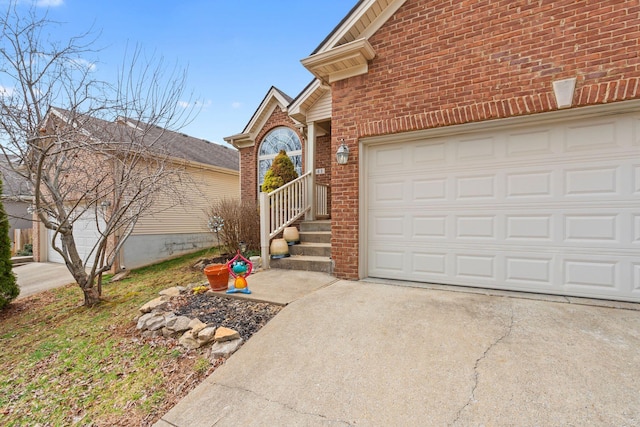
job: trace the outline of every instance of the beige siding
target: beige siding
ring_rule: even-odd
[[[167,208],[161,212],[147,215],[139,220],[133,233],[135,235],[197,233],[208,232],[206,211],[214,201],[223,198],[238,198],[240,194],[239,174],[232,172],[225,173],[211,170],[188,167],[187,170],[193,182],[182,184],[182,191],[185,201],[176,206],[172,206],[175,202],[163,197],[155,206]]]
[[[332,92],[328,91],[311,107],[307,113],[307,121],[310,122],[326,120],[331,118],[332,108],[332,100],[331,93]]]

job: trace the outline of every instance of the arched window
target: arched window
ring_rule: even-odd
[[[300,140],[295,132],[289,128],[284,126],[273,129],[269,132],[262,141],[258,155],[258,186],[260,191],[266,172],[271,166],[273,160],[280,150],[284,150],[291,159],[298,175],[302,175],[302,146]]]

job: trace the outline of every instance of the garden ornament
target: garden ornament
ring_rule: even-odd
[[[231,276],[234,277],[234,284],[225,292],[230,293],[240,293],[251,294],[246,278],[252,273],[253,265],[250,260],[244,257],[238,249],[236,256],[227,262],[227,268]]]

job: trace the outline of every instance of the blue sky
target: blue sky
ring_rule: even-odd
[[[299,62],[312,52],[354,6],[358,0],[326,0],[319,2],[303,0],[181,0],[39,0],[39,6],[49,8],[49,17],[63,24],[51,28],[50,38],[62,40],[92,28],[102,32],[96,46],[105,47],[100,53],[96,72],[104,79],[115,81],[112,70],[122,62],[125,48],[139,45],[147,52],[162,56],[170,63],[176,62],[183,67],[188,67],[188,86],[204,106],[195,121],[181,131],[192,136],[223,144],[223,137],[241,132],[272,84],[294,98],[314,78]]]

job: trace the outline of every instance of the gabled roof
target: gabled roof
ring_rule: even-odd
[[[98,118],[80,115],[74,115],[63,109],[52,107],[49,111],[65,122],[73,122],[74,126],[80,126],[83,133],[87,136],[106,142],[117,143],[130,142],[136,132],[144,133],[145,139],[154,141],[154,145],[163,150],[168,155],[174,158],[235,171],[239,171],[239,156],[238,152],[228,147],[206,141],[202,139],[192,137],[183,133],[176,132],[142,122],[120,117],[112,121],[103,120]]]
[[[360,0],[349,13],[313,52],[310,56],[302,60],[302,64],[318,78],[323,81],[328,83],[366,73],[368,69],[368,61],[374,58],[375,53],[368,40],[407,0]]]
[[[289,114],[292,118],[302,123],[306,122],[307,111],[324,95],[332,89],[328,86],[323,84],[320,80],[316,78],[310,82],[296,98],[290,103],[288,108]]]
[[[272,86],[267,93],[244,129],[242,133],[226,137],[223,140],[237,148],[244,148],[254,145],[255,139],[275,109],[280,108],[283,112],[288,112],[288,105],[294,100],[292,98],[274,86]]]
[[[4,198],[25,200],[30,199],[33,194],[30,184],[27,180],[14,171],[3,155],[0,159],[0,177],[2,180],[2,192],[1,196]]]

